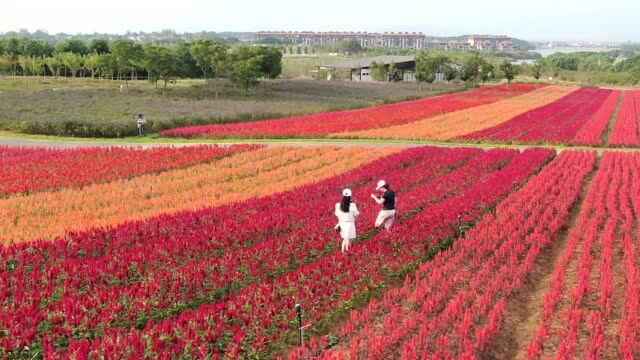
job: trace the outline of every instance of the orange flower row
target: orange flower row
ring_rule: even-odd
[[[571,87],[551,85],[534,90],[529,93],[489,104],[453,112],[430,118],[406,124],[384,128],[334,134],[335,137],[366,138],[387,138],[420,140],[424,139],[447,140],[500,124],[509,120],[515,116],[530,110],[557,100],[577,90],[577,87]]]
[[[373,149],[360,147],[346,148],[321,146],[317,147],[272,147],[242,153],[206,164],[197,165],[187,168],[106,183],[87,186],[82,189],[64,189],[60,191],[16,196],[0,200],[0,245],[36,239],[51,239],[71,231],[77,231],[91,227],[115,225],[122,222],[138,220],[165,213],[171,213],[230,203],[282,191],[311,182],[317,181],[339,174],[396,151],[392,148]]]

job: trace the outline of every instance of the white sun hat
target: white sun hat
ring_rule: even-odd
[[[343,188],[342,195],[346,197],[351,197],[352,195],[352,193],[351,189],[345,188],[344,190]]]
[[[388,184],[383,180],[379,180],[381,181],[378,181],[377,185],[376,190],[379,190],[386,185]]]

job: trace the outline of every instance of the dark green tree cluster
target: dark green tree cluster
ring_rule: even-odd
[[[124,79],[128,89],[128,80],[139,76],[145,77],[154,82],[163,81],[165,89],[169,81],[178,78],[227,78],[247,90],[258,83],[261,78],[274,79],[282,73],[282,54],[279,48],[271,46],[230,45],[220,40],[201,39],[190,42],[179,42],[169,47],[156,45],[149,43],[143,45],[130,40],[115,40],[110,42],[104,39],[94,39],[87,43],[81,40],[63,40],[53,46],[43,40],[32,40],[24,38],[10,38],[0,40],[0,73],[7,73],[38,76],[42,75],[55,76],[85,76]]]
[[[636,48],[627,45],[621,49],[603,52],[589,52],[557,53],[538,59],[533,63],[522,65],[522,72],[538,79],[544,75],[569,80],[578,78],[583,82],[588,83],[592,81],[596,84],[606,83],[613,84],[640,84],[640,54],[635,52]]]
[[[520,67],[514,64],[509,60],[505,59],[501,61],[487,59],[477,52],[469,53],[462,57],[450,57],[441,52],[421,51],[416,58],[416,80],[420,83],[422,82],[430,84],[437,80],[438,77],[449,82],[458,78],[471,84],[484,83],[491,80],[503,78],[511,82],[520,71]]]

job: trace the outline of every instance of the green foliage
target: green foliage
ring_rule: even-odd
[[[556,53],[547,57],[546,61],[553,69],[558,70],[568,70],[577,71],[579,63],[579,55],[576,53]]]
[[[278,48],[274,47],[260,46],[252,47],[252,57],[258,57],[259,62],[262,74],[267,78],[272,79],[277,78],[282,72],[282,52]]]
[[[8,57],[6,57],[0,56],[0,74],[5,73],[11,73],[13,69],[13,61]]]
[[[387,81],[388,79],[388,72],[387,68],[383,62],[379,62],[379,63],[374,61],[370,65],[370,75],[373,80],[380,81]]]
[[[87,70],[91,72],[92,77],[99,75],[100,59],[100,55],[97,53],[91,53],[93,54],[87,55],[84,59],[84,68]]]
[[[344,40],[340,42],[339,42],[336,47],[337,52],[350,55],[355,54],[362,53],[363,49],[359,42],[355,40]]]
[[[109,53],[105,53],[97,56],[97,67],[96,72],[97,70],[99,76],[108,77],[112,77],[115,75],[117,67],[113,55]]]
[[[19,64],[21,69],[24,76],[27,76],[29,71],[31,67],[30,63],[32,58],[30,56],[20,55],[17,59],[18,64]]]
[[[480,54],[476,52],[469,56],[463,64],[461,69],[460,78],[464,81],[474,81],[479,77],[482,66],[486,62]]]
[[[21,39],[20,41],[21,51],[23,55],[30,56],[34,56],[38,57],[49,56],[53,53],[53,48],[46,42],[42,40],[37,40]]]
[[[230,76],[230,80],[235,83],[242,87],[245,91],[245,93],[248,93],[249,88],[257,86],[259,83],[259,78],[263,75],[260,62],[255,58],[251,58],[246,60],[241,60],[233,64],[232,70]]]
[[[483,84],[487,81],[488,81],[495,78],[495,70],[494,65],[488,62],[484,61],[481,64],[479,71],[479,77]]]
[[[202,71],[206,79],[208,72],[213,77],[219,77],[223,74],[227,59],[227,53],[229,49],[228,45],[218,40],[200,39],[191,44],[190,52],[197,65]]]
[[[31,57],[30,65],[30,69],[29,69],[32,75],[39,76],[44,74],[46,67],[46,61],[44,57],[37,57],[33,56],[35,57]]]
[[[28,56],[22,55],[18,57],[18,62],[22,70],[24,76],[28,75],[41,76],[45,71],[46,61],[44,57]]]
[[[514,78],[516,74],[516,70],[514,66],[512,65],[510,61],[506,60],[500,64],[499,68],[502,73],[502,74],[507,80],[509,84]]]
[[[101,54],[108,53],[109,51],[109,41],[105,39],[101,38],[97,39],[93,39],[89,42],[88,47],[88,49],[90,53]]]
[[[535,62],[537,63],[532,64],[530,68],[530,74],[537,80],[541,77],[542,69],[542,64],[539,62]]]
[[[57,53],[52,56],[46,59],[46,64],[49,69],[53,75],[57,78],[60,74],[61,69],[64,67],[64,61],[61,54]]]
[[[635,54],[637,55],[630,56],[618,62],[614,65],[614,71],[618,71],[623,72],[621,71],[631,72],[639,66],[640,66],[640,54]]]
[[[633,83],[635,85],[640,83],[640,63],[633,66],[635,67],[631,69],[630,74],[631,80]]]
[[[421,51],[416,58],[416,80],[419,82],[433,83],[436,79],[436,74],[444,71],[445,65],[449,63],[449,58],[443,55],[426,51]]]
[[[392,79],[396,79],[396,78],[398,75],[398,68],[395,62],[392,61],[389,65],[388,70],[389,77]]]
[[[157,82],[160,79],[164,81],[164,88],[166,89],[168,81],[169,81],[179,76],[180,72],[179,64],[173,50],[165,47],[158,47],[148,44],[144,47],[144,56],[142,63],[150,79]]]
[[[444,73],[445,79],[448,83],[449,82],[456,79],[458,75],[458,70],[451,64],[449,63],[444,65]]]
[[[70,70],[72,77],[76,77],[77,73],[81,70],[84,64],[84,57],[78,54],[70,52],[60,53],[61,59],[64,65]]]
[[[84,55],[88,53],[89,49],[83,40],[69,39],[68,40],[64,40],[55,45],[55,51],[58,53],[71,53],[80,55]]]
[[[241,45],[234,48],[228,55],[228,62],[233,65],[233,64],[244,61],[253,60],[259,65],[260,69],[261,77],[270,78],[276,78],[281,74],[282,68],[281,62],[282,54],[279,49],[274,47]]]
[[[183,41],[181,41],[176,44],[175,51],[176,60],[178,64],[179,72],[180,72],[179,76],[183,78],[199,78],[203,76],[203,72],[199,69],[196,62],[190,52],[191,43]]]
[[[143,49],[141,45],[137,44],[130,40],[117,40],[110,43],[109,46],[110,52],[112,56],[112,63],[117,71],[122,74],[125,74],[125,83],[128,89],[128,81],[126,73],[134,71],[136,62],[138,60],[142,57]]]

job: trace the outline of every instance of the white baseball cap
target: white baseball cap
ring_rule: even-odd
[[[381,181],[378,181],[377,185],[376,190],[379,190],[386,185],[388,184],[383,180],[379,180]]]
[[[343,188],[342,195],[346,197],[351,197],[352,195],[352,191],[350,189],[346,188],[344,190]]]

